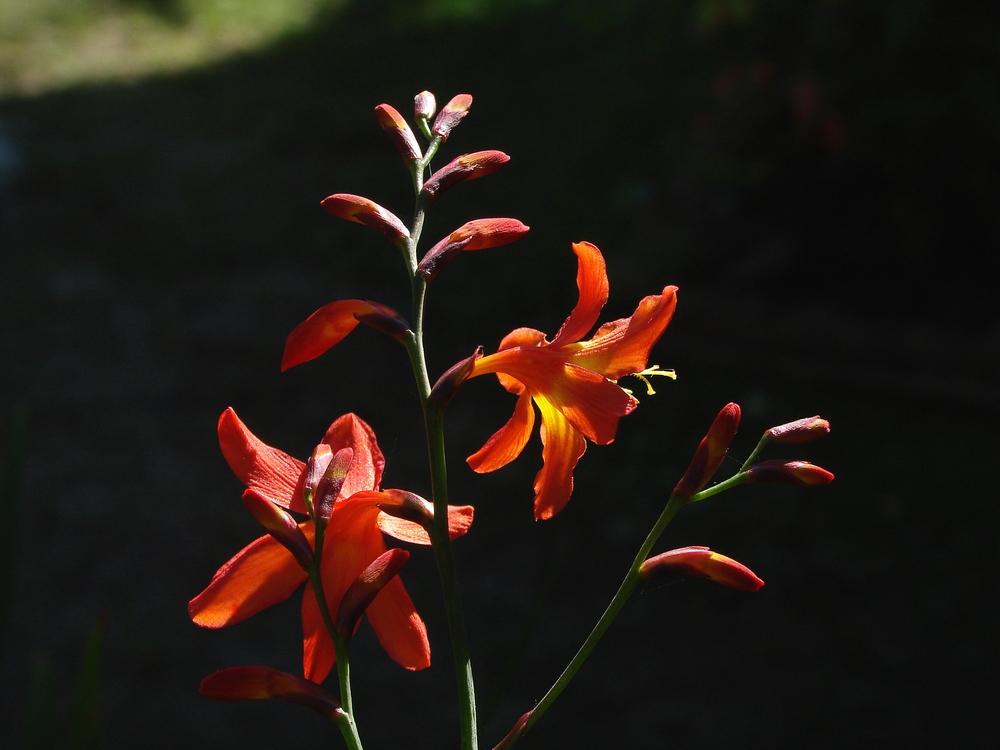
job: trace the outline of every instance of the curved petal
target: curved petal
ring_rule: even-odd
[[[430,647],[425,626],[398,576],[388,583],[378,594],[367,610],[367,616],[383,648],[392,659],[405,668],[412,671],[423,669],[430,665]]]
[[[281,365],[282,372],[321,355],[348,335],[359,323],[356,315],[370,314],[376,311],[371,303],[361,300],[340,300],[328,304],[317,310],[291,332],[287,339]]]
[[[384,457],[377,443],[375,434],[371,427],[354,413],[348,413],[335,420],[328,429],[321,442],[329,446],[334,453],[343,448],[351,448],[353,452],[353,460],[341,490],[342,497],[348,497],[358,492],[376,490],[380,484],[385,463]]]
[[[431,541],[427,531],[417,523],[380,512],[377,518],[377,524],[382,532],[398,540],[421,545],[430,545]],[[453,540],[465,534],[471,526],[474,514],[474,506],[460,506],[448,505],[449,537]]]
[[[573,470],[586,449],[586,440],[554,406],[543,400],[538,400],[542,423],[541,427],[543,467],[536,476],[534,484],[535,495],[534,512],[536,520],[549,519],[561,511],[568,501],[573,491]]]
[[[509,421],[489,438],[482,448],[467,458],[467,462],[472,469],[478,473],[486,473],[494,471],[506,465],[521,453],[532,433],[534,422],[534,413],[530,393],[524,392],[518,397],[513,414]]]
[[[498,348],[498,352],[518,347],[529,348],[539,348],[545,344],[545,333],[529,327],[523,327],[514,330],[502,339]],[[525,387],[519,381],[499,371],[495,371],[498,379],[503,387],[510,392],[520,396]],[[475,366],[469,377],[474,377],[477,373]]]
[[[265,444],[249,431],[230,406],[223,412],[218,423],[218,431],[221,449],[229,465],[239,479],[250,489],[255,490],[275,504],[293,511],[305,513],[306,509],[302,497],[300,484],[306,464],[281,451]]]
[[[206,589],[189,602],[188,611],[191,618],[198,625],[208,628],[219,628],[237,623],[276,603],[287,599],[306,578],[306,574],[289,551],[270,536],[262,536],[243,549],[219,569]],[[308,539],[312,538],[312,523],[302,525]]]
[[[631,317],[607,323],[601,326],[591,340],[583,343],[570,359],[575,364],[602,374],[609,379],[616,380],[627,375],[640,372],[646,368],[651,349],[672,319],[676,306],[676,286],[667,286],[661,295],[646,296],[639,304]]]
[[[551,346],[558,346],[579,341],[595,324],[602,308],[608,300],[609,286],[604,258],[598,248],[589,242],[573,243],[572,248],[578,259],[577,285],[579,290],[579,299],[573,311],[563,324],[552,341]]]

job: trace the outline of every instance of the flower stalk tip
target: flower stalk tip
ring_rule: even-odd
[[[638,572],[647,581],[656,580],[667,575],[681,574],[707,578],[715,582],[743,591],[757,591],[765,584],[749,568],[730,558],[715,552],[704,546],[690,546],[669,551],[648,559],[641,564]]]

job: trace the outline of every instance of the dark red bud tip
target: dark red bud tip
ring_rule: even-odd
[[[241,500],[248,511],[274,539],[288,550],[303,569],[308,569],[313,561],[313,550],[301,529],[291,515],[253,489],[246,489]]]
[[[353,448],[345,447],[333,455],[317,488],[314,504],[315,519],[322,523],[328,522],[347,476],[353,460]]]
[[[433,117],[436,111],[436,101],[434,95],[428,91],[424,91],[415,96],[414,101],[414,114],[416,119],[421,120],[428,120]]]
[[[647,580],[655,580],[671,574],[680,574],[707,578],[715,582],[743,591],[757,591],[765,584],[749,568],[734,560],[702,546],[691,546],[669,551],[648,559],[639,568],[640,575]]]
[[[398,547],[387,551],[374,560],[349,587],[338,607],[336,621],[336,630],[346,640],[351,638],[362,615],[381,590],[401,569],[409,558],[409,552]]]
[[[804,443],[827,435],[830,431],[830,422],[817,416],[805,418],[767,429],[767,434],[773,442],[791,444]]]
[[[705,437],[699,445],[686,472],[674,490],[675,495],[687,499],[702,489],[712,478],[724,460],[730,445],[735,436],[741,414],[740,407],[734,403],[729,403],[719,412]]]
[[[747,483],[765,482],[784,483],[806,486],[829,484],[835,477],[832,473],[816,465],[803,461],[789,461],[780,459],[761,462],[753,465],[747,470]]]
[[[405,160],[409,162],[418,161],[422,156],[420,148],[410,127],[397,110],[387,104],[380,104],[375,109],[378,121]]]
[[[442,192],[457,183],[488,175],[496,171],[502,166],[509,161],[509,156],[501,151],[487,150],[463,155],[458,157],[445,166],[433,173],[422,188],[422,195],[428,204]]]
[[[473,99],[470,94],[459,94],[452,98],[439,113],[431,129],[432,134],[440,137],[443,143],[447,140],[452,130],[466,115]]]
[[[319,685],[303,678],[265,666],[243,666],[224,669],[207,676],[201,682],[199,692],[203,695],[217,700],[230,701],[275,699],[306,706],[335,722],[343,716],[339,703]]]
[[[402,242],[409,239],[409,231],[397,217],[386,209],[366,198],[350,194],[334,194],[324,199],[321,204],[328,212],[337,217],[374,228],[393,242],[398,245]]]
[[[433,387],[428,399],[429,403],[439,410],[443,410],[468,378],[470,377],[476,361],[483,356],[483,348],[479,346],[473,355],[455,364],[440,377]]]

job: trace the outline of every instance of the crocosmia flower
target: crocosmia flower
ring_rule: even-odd
[[[634,410],[638,401],[616,382],[623,377],[645,372],[651,349],[672,318],[676,303],[676,286],[666,286],[661,294],[643,298],[632,316],[603,324],[588,341],[580,340],[591,330],[608,298],[609,288],[604,258],[597,247],[585,241],[572,246],[578,258],[577,282],[580,300],[553,339],[532,328],[518,328],[503,339],[497,352],[475,361],[469,377],[495,372],[504,388],[518,396],[513,417],[486,442],[485,446],[466,460],[476,472],[489,472],[504,466],[520,454],[532,433],[535,417],[533,402],[540,412],[543,467],[534,480],[534,511],[536,519],[548,519],[562,510],[573,491],[573,470],[586,449],[586,439],[600,445],[613,442],[619,419]]]
[[[349,447],[354,454],[325,531],[321,567],[324,589],[332,616],[336,619],[339,605],[348,589],[368,566],[387,551],[382,533],[412,543],[429,544],[427,533],[420,525],[383,513],[378,506],[384,459],[371,428],[354,414],[347,414],[334,421],[321,441],[334,453]],[[308,577],[294,555],[272,536],[265,534],[247,546],[221,567],[205,590],[189,602],[189,613],[194,623],[211,629],[235,624],[289,597]],[[220,416],[218,431],[223,454],[236,475],[257,495],[292,512],[306,512],[302,491],[306,478],[306,464],[262,442],[242,423],[231,408]],[[395,662],[412,671],[427,667],[430,662],[430,648],[424,624],[398,576],[393,578],[380,590],[365,612],[384,649]],[[336,660],[335,648],[322,620],[312,586],[306,586],[302,607],[304,643],[303,670],[306,679],[319,684],[325,679]],[[449,527],[453,538],[464,534],[472,522],[472,507],[449,506]],[[311,546],[315,544],[315,529],[311,520],[298,524]]]

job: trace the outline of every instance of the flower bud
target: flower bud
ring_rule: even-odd
[[[309,493],[311,497],[315,497],[318,485],[322,478],[333,457],[332,449],[327,445],[322,443],[317,445],[306,464],[306,471],[303,481],[303,491]]]
[[[409,558],[409,552],[399,548],[394,548],[385,552],[370,564],[350,586],[339,603],[335,624],[337,632],[345,639],[351,638],[362,615],[384,586],[395,577]]]
[[[753,465],[747,470],[747,483],[765,482],[784,483],[806,486],[829,484],[835,477],[832,473],[816,465],[803,461],[791,461],[780,459],[761,462]]]
[[[443,143],[447,140],[452,130],[466,115],[473,99],[471,95],[465,94],[459,94],[452,98],[439,113],[434,122],[431,131],[434,135],[440,137]]]
[[[722,463],[736,432],[740,419],[741,412],[738,404],[730,403],[721,410],[713,422],[705,438],[701,441],[687,470],[673,491],[675,495],[687,499],[702,489],[712,478]]]
[[[366,198],[350,194],[334,194],[324,199],[321,204],[328,212],[337,217],[374,228],[385,236],[397,246],[409,239],[409,231],[397,217],[386,209]]]
[[[315,521],[326,524],[329,520],[335,503],[345,481],[353,459],[353,448],[345,447],[334,454],[325,471],[323,476],[318,485],[314,502]]]
[[[468,222],[432,247],[425,255],[418,266],[418,271],[429,281],[433,280],[442,268],[461,251],[473,251],[505,245],[515,241],[529,231],[529,227],[518,220],[509,218],[476,219]]]
[[[667,574],[676,573],[707,578],[721,584],[744,591],[757,591],[765,584],[750,569],[736,561],[702,546],[691,546],[669,551],[648,559],[641,564],[639,571],[641,576],[647,580],[654,580]]]
[[[777,443],[794,444],[807,442],[829,434],[830,430],[830,425],[828,421],[817,416],[805,418],[771,428],[766,433],[772,441]]]
[[[526,726],[534,711],[528,711],[519,718],[505,737],[492,750],[507,750],[512,747],[527,731]]]
[[[434,95],[428,91],[423,91],[414,98],[414,114],[416,119],[426,121],[433,117],[436,111],[436,101]]]
[[[412,131],[407,123],[396,109],[387,104],[380,104],[375,109],[378,121],[406,162],[418,161],[422,156],[420,148]]]
[[[399,342],[410,329],[409,323],[397,312],[384,304],[365,300],[340,300],[328,304],[316,311],[292,331],[287,339],[281,365],[281,372],[318,357],[345,338],[360,322],[390,335]]]
[[[432,174],[425,183],[421,192],[424,197],[425,203],[429,204],[442,192],[457,183],[473,179],[493,173],[509,161],[510,157],[503,152],[495,150],[486,150],[463,155],[456,158],[446,165]]]
[[[290,514],[253,489],[246,489],[242,496],[242,502],[251,515],[263,526],[270,536],[291,552],[298,564],[304,569],[308,569],[313,561],[313,550],[298,524]]]
[[[319,685],[303,678],[265,666],[243,666],[224,669],[204,678],[201,682],[199,692],[203,695],[217,700],[232,701],[268,699],[276,699],[309,707],[334,722],[339,721],[344,715],[338,702]]]
[[[437,381],[432,388],[428,398],[428,403],[439,410],[443,410],[465,382],[470,376],[476,361],[483,356],[483,349],[480,345],[473,355],[460,361],[447,370]]]

